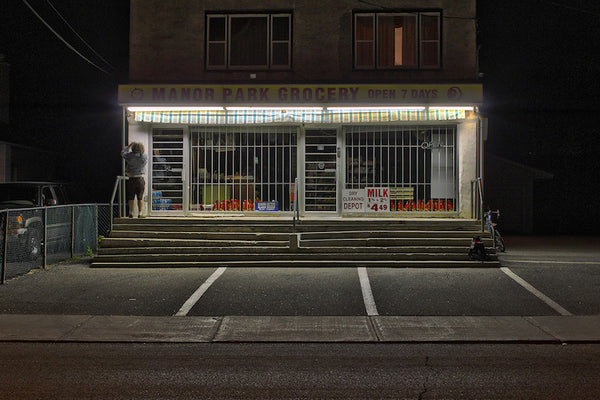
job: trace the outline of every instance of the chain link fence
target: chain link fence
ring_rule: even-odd
[[[106,236],[110,228],[110,206],[106,204],[85,204],[79,205],[60,206],[5,210],[0,211],[0,252],[1,268],[0,283],[4,283],[8,279],[25,274],[34,269],[43,268],[47,265],[66,260],[77,256],[90,255],[97,252],[99,237]]]

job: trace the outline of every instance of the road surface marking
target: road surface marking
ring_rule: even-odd
[[[225,267],[220,267],[197,289],[183,305],[180,309],[174,316],[186,316],[191,309],[214,282],[224,273],[227,268]]]
[[[503,260],[510,263],[512,262],[517,263],[540,264],[565,264],[570,265],[574,264],[581,265],[600,265],[600,262],[596,261],[569,261],[547,260],[539,260],[517,259],[505,259]]]
[[[513,272],[509,268],[505,267],[499,268],[507,275],[531,293],[547,304],[561,315],[566,316],[574,315],[568,311],[551,299],[538,290]]]
[[[379,315],[376,306],[372,292],[370,282],[368,276],[366,267],[357,267],[364,303],[368,316],[375,316]]]

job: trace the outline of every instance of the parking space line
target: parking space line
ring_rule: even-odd
[[[504,258],[504,261],[511,263],[515,263],[538,264],[555,264],[574,265],[572,264],[581,265],[600,265],[600,262],[596,261],[569,261],[547,260],[538,260],[516,259]]]
[[[367,315],[371,316],[375,316],[379,315],[376,306],[370,284],[366,267],[358,267],[357,269],[358,273],[364,302],[367,313]]]
[[[574,315],[568,311],[557,303],[545,295],[513,272],[509,268],[505,267],[501,267],[500,270],[524,288],[537,297],[560,314],[560,315],[567,316]]]
[[[225,267],[220,267],[197,289],[183,305],[180,309],[174,316],[186,316],[191,309],[214,282],[224,273],[227,268]]]

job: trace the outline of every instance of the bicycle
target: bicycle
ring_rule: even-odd
[[[495,248],[501,252],[505,252],[505,245],[504,240],[500,232],[497,227],[498,225],[498,220],[500,216],[500,211],[498,210],[493,211],[489,209],[486,213],[486,225],[492,236],[492,240]]]

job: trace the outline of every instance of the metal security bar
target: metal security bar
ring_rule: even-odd
[[[233,211],[249,212],[258,211],[292,211],[293,205],[290,200],[297,174],[297,148],[298,128],[293,126],[232,126],[222,127],[203,126],[190,128],[191,139],[190,166],[191,170],[190,193],[190,211],[226,212]]]
[[[344,126],[346,172],[345,177],[345,188],[352,189],[371,187],[390,187],[390,210],[415,212],[424,211],[454,211],[456,200],[456,126]]]
[[[305,189],[304,193],[305,197],[305,211],[316,211],[335,212],[337,209],[337,131],[332,129],[316,130],[307,130],[305,138]]]
[[[154,129],[152,137],[152,148],[153,152],[152,161],[152,211],[182,210],[183,204],[183,131],[180,129]]]

